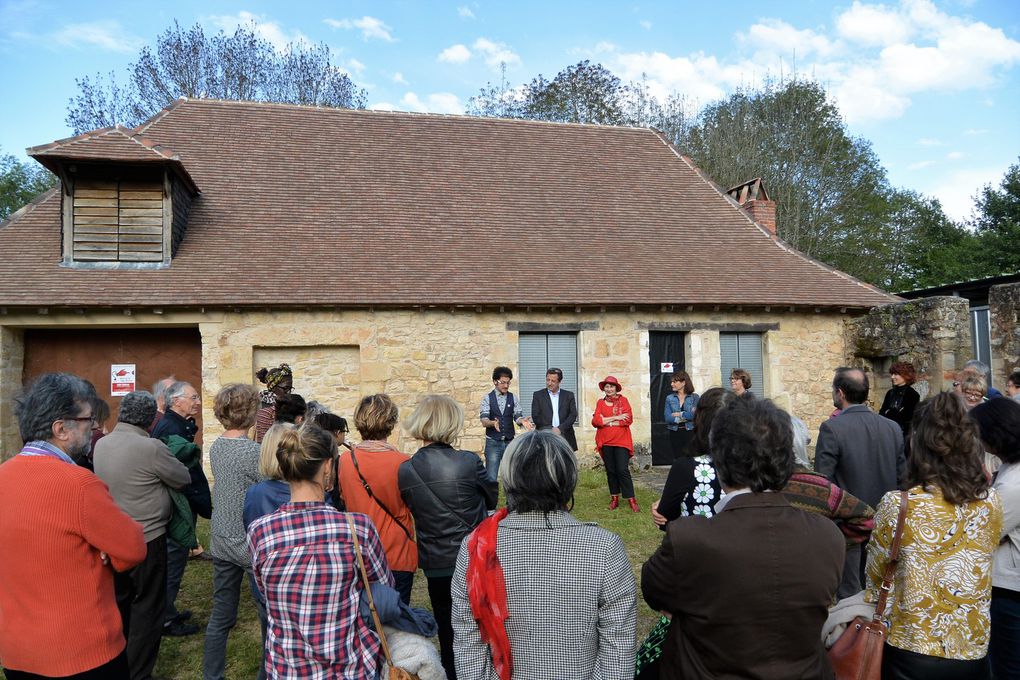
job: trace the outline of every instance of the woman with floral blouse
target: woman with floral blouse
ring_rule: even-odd
[[[655,502],[652,507],[653,520],[662,528],[669,521],[682,516],[696,515],[711,517],[714,513],[714,507],[721,494],[719,483],[709,450],[708,434],[715,414],[737,397],[733,392],[718,388],[711,388],[701,396],[694,414],[694,444],[691,450],[692,455],[682,456],[674,461],[667,478],[660,500]]]
[[[895,571],[889,607],[885,613],[890,626],[882,664],[883,679],[965,680],[990,678],[987,655],[989,640],[989,609],[992,585],[992,556],[998,544],[1003,520],[1003,509],[982,468],[981,447],[974,422],[966,416],[966,407],[958,394],[942,393],[918,406],[912,426],[912,442],[908,473],[908,508],[903,530],[899,561]],[[876,602],[891,548],[900,504],[899,491],[887,492],[877,507],[874,530],[869,544],[867,601]]]

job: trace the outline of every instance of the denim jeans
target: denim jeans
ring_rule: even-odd
[[[492,482],[497,482],[500,463],[509,442],[496,440],[486,437],[484,453],[485,461],[485,470],[487,479]]]
[[[179,613],[175,605],[176,599],[187,563],[189,550],[168,537],[167,541],[166,580],[166,603],[163,621],[165,625],[176,619]]]
[[[242,583],[245,575],[245,569],[231,562],[213,558],[213,596],[212,609],[205,632],[203,663],[203,680],[224,680],[227,640],[230,630],[235,626]]]
[[[1020,678],[1020,593],[1001,588],[993,587],[990,611],[991,631],[989,650],[993,678],[1000,680],[1012,678]]]

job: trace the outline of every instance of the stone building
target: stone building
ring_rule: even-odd
[[[33,148],[28,153],[59,176],[60,185],[0,225],[0,424],[4,456],[19,446],[10,400],[23,383],[46,370],[72,370],[92,380],[109,400],[111,364],[134,364],[142,388],[171,371],[200,387],[206,441],[220,432],[212,413],[212,397],[226,382],[254,382],[254,370],[286,361],[295,368],[295,390],[349,416],[360,395],[386,390],[406,412],[428,391],[448,393],[464,404],[468,425],[461,444],[478,451],[483,443],[476,412],[495,365],[510,365],[526,407],[550,364],[562,368],[581,405],[579,444],[589,455],[593,448],[592,413],[601,377],[616,375],[635,409],[635,442],[660,453],[665,435],[662,413],[671,368],[686,368],[699,391],[722,383],[735,364],[752,371],[759,395],[789,394],[794,412],[815,429],[831,410],[830,382],[832,367],[866,357],[856,350],[873,311],[898,299],[795,252],[752,216],[770,215],[766,194],[752,183],[728,196],[654,130],[202,100],[180,100],[137,128],[109,128]],[[401,432],[399,446],[413,450]]]

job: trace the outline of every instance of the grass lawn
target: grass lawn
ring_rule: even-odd
[[[642,511],[637,515],[624,505],[617,511],[608,511],[608,493],[604,471],[585,471],[581,473],[573,514],[582,521],[593,521],[623,537],[637,578],[642,564],[660,544],[662,534],[652,523],[648,509],[658,495],[638,485],[637,494]],[[250,595],[244,591],[236,626],[229,638],[226,677],[232,679],[249,679],[256,677],[261,640],[258,619]],[[201,677],[204,635],[200,633],[183,638],[163,637],[155,677],[189,680]],[[188,564],[177,604],[179,610],[189,609],[193,611],[193,622],[201,626],[208,622],[212,601],[212,562],[192,559]],[[638,644],[642,640],[658,618],[644,603],[638,592]],[[424,576],[419,571],[412,596],[412,605],[430,609]],[[199,534],[203,544],[208,548],[208,522],[200,519]]]

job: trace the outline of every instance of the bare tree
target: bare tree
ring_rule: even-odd
[[[157,37],[155,47],[143,46],[136,61],[128,66],[128,86],[120,87],[112,73],[105,84],[99,75],[76,80],[80,92],[70,99],[66,121],[76,133],[120,123],[132,126],[139,124],[179,97],[278,102],[319,105],[341,108],[364,108],[366,96],[364,90],[356,86],[345,71],[334,64],[330,48],[324,44],[291,43],[281,53],[258,34],[254,25],[239,26],[231,35],[221,31],[209,37],[199,23],[185,30],[176,22]]]

